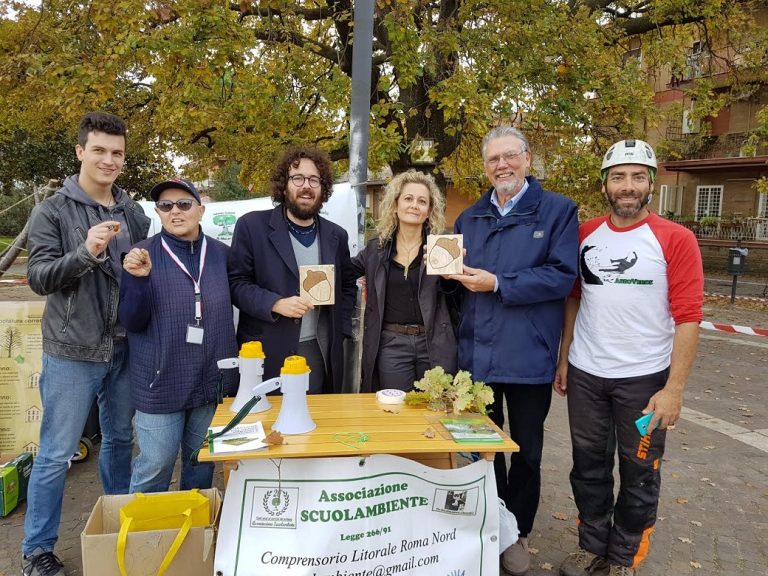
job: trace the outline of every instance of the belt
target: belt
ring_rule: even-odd
[[[385,330],[407,335],[418,335],[425,334],[426,331],[424,325],[410,324],[403,324],[383,323],[382,327],[384,331]]]

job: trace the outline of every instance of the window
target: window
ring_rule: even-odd
[[[768,218],[768,192],[761,192],[759,199],[758,218]]]
[[[681,127],[682,134],[696,134],[700,132],[701,128],[701,119],[692,119],[692,110],[683,110],[682,120]]]
[[[697,221],[704,217],[710,216],[715,217],[719,217],[721,213],[723,186],[697,186],[695,216]]]
[[[661,185],[659,189],[659,214],[664,215],[670,212],[669,203],[669,185]]]
[[[768,240],[768,193],[762,192],[759,196],[759,203],[757,215],[758,218],[755,222],[756,226],[755,233],[755,240]]]
[[[659,185],[659,203],[658,214],[670,218],[674,218],[678,213],[680,209],[679,203],[681,198],[682,198],[683,186],[665,185]]]
[[[686,58],[686,68],[684,76],[684,80],[689,80],[709,74],[710,57],[706,43],[702,41],[695,41],[688,51]]]

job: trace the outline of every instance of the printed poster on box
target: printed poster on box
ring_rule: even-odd
[[[497,576],[499,572],[498,515],[499,509],[492,463],[484,460],[453,470],[432,469],[407,459],[388,455],[376,455],[365,458],[326,458],[241,461],[238,469],[231,474],[225,496],[215,558],[215,572],[230,576],[340,576],[364,574],[374,576],[401,574],[432,576]]]
[[[42,345],[41,322],[45,301],[10,301],[0,303],[0,453],[30,452],[36,456],[38,451],[39,433],[42,416],[42,406],[39,393],[39,380],[42,364]]]

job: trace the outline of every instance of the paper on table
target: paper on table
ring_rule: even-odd
[[[262,422],[261,421],[254,423],[237,425],[224,435],[209,440],[209,452],[213,454],[219,454],[233,452],[249,451],[262,449],[268,446],[264,441],[266,436],[264,430]],[[209,428],[209,435],[219,432],[225,428],[222,426]]]
[[[485,418],[441,418],[439,421],[445,428],[456,442],[463,443],[499,443],[503,442],[503,438],[490,426]]]

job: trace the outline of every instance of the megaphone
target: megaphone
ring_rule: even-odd
[[[289,356],[285,360],[279,377],[270,379],[252,389],[252,396],[261,396],[280,388],[283,397],[280,411],[272,429],[286,435],[304,434],[317,428],[309,413],[306,396],[309,389],[309,379],[310,369],[304,357],[298,356]]]
[[[261,342],[257,341],[243,342],[237,359],[231,358],[219,361],[218,368],[223,369],[239,367],[240,375],[240,382],[235,399],[230,407],[230,411],[238,413],[254,395],[252,390],[261,384],[264,371],[264,361],[265,357]],[[271,406],[266,395],[262,395],[259,401],[249,410],[248,414],[259,413],[269,410]]]

